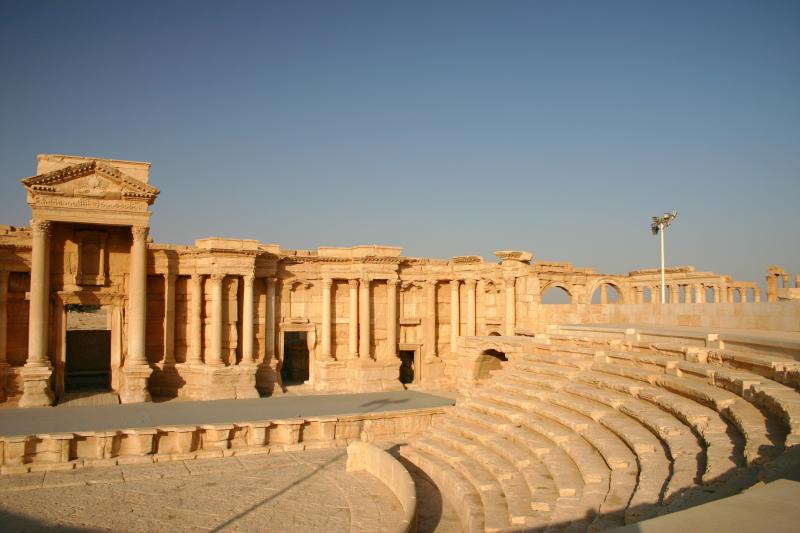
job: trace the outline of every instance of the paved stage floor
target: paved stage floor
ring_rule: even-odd
[[[174,425],[192,425],[271,420],[298,417],[326,416],[395,411],[446,406],[455,404],[453,399],[415,391],[397,391],[372,393],[273,397],[267,398],[207,401],[178,401],[100,406],[81,406],[57,408],[0,409],[0,436],[30,435],[31,434],[113,430],[117,429]]]

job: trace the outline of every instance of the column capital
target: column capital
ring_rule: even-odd
[[[439,280],[437,279],[426,279],[424,283],[429,287],[433,287],[435,288],[438,283]]]
[[[477,282],[477,280],[473,278],[468,278],[464,280],[465,287],[466,286],[471,289],[475,289]]]
[[[32,219],[30,222],[32,233],[35,235],[43,235],[49,237],[51,233],[52,227],[52,222],[48,220],[40,219]]]
[[[362,286],[364,286],[368,287],[370,283],[372,280],[370,276],[364,275],[359,278],[359,281]]]
[[[225,277],[225,275],[224,274],[214,273],[209,276],[209,279],[212,285],[222,284],[221,283]]]
[[[134,240],[142,240],[146,239],[149,233],[149,226],[131,226],[131,229]]]
[[[333,279],[330,277],[323,277],[322,280],[322,284],[324,288],[329,289],[332,287],[333,283]]]
[[[163,276],[165,280],[174,282],[177,278],[178,277],[176,273],[170,272],[166,272],[168,273],[163,273]]]
[[[357,279],[352,279],[348,280],[348,285],[352,288],[357,288],[359,283],[359,280]]]
[[[457,279],[451,279],[450,282],[451,288],[458,288],[460,284],[461,280]]]
[[[388,286],[392,287],[396,287],[399,283],[399,279],[394,278],[390,278],[386,280]]]
[[[244,285],[247,286],[252,287],[254,282],[255,276],[254,274],[244,274],[243,277]]]

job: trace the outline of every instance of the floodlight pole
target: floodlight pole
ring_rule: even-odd
[[[661,259],[661,296],[660,303],[663,304],[665,303],[665,297],[666,293],[665,288],[665,258],[664,237],[665,227],[664,223],[659,223],[660,235]]]

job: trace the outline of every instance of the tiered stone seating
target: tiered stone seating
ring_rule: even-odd
[[[730,358],[698,346],[695,338],[660,339],[659,345],[629,341],[630,330],[621,329],[604,336],[603,331],[551,333],[515,355],[483,385],[468,391],[429,431],[402,450],[403,455],[420,466],[460,508],[464,530],[542,530],[598,531],[668,512],[701,486],[738,486],[735,474],[749,467],[760,469],[800,438],[800,393],[790,385],[779,383],[743,364],[729,365]],[[789,368],[786,363],[767,364],[763,358],[761,368]]]

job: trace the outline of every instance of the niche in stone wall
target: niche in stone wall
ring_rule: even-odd
[[[103,286],[107,283],[106,262],[107,234],[103,231],[76,231],[76,238],[78,246],[77,263],[75,278],[75,284],[83,286]]]
[[[294,281],[289,285],[288,304],[289,317],[295,322],[302,319],[307,319],[306,309],[306,305],[309,294],[309,290],[312,286],[309,282],[303,281]]]

